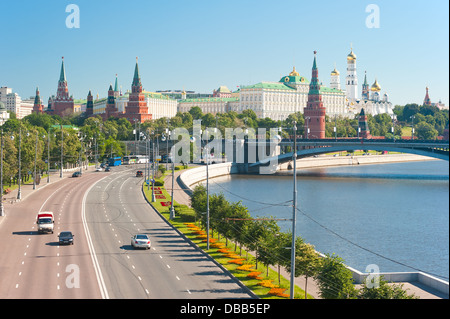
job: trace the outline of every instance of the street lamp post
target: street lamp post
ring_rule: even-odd
[[[309,130],[310,132],[309,126],[309,122],[311,118],[310,117],[306,117],[305,119],[307,122],[307,126],[306,139],[309,139]],[[295,124],[294,126],[296,126],[296,121]]]
[[[21,195],[21,145],[22,135],[21,126],[19,129],[19,155],[18,153],[19,160],[18,185],[18,190],[17,199],[20,200],[21,200],[22,196]]]
[[[207,250],[209,250],[209,243],[210,221],[210,217],[209,198],[209,159],[210,155],[209,144],[208,130],[205,126],[206,136],[206,143],[207,141],[206,148],[206,178],[207,198],[207,207],[206,205],[207,213]]]
[[[60,174],[60,178],[63,178],[63,157],[64,147],[63,149],[64,140],[63,127],[61,122],[60,126],[61,130],[61,156],[60,163],[61,161]]]
[[[291,256],[291,265],[290,288],[290,299],[294,299],[295,265],[295,251],[296,247],[295,243],[296,239],[296,220],[297,198],[297,179],[296,175],[297,171],[297,167],[296,162],[297,158],[296,141],[297,137],[296,133],[297,129],[297,124],[295,121],[293,129],[294,131],[293,164],[294,168],[293,177],[293,206],[292,229],[292,233]]]
[[[36,179],[37,175],[36,171],[37,161],[37,149],[39,133],[37,131],[36,133],[35,149],[35,153],[34,168],[34,173],[33,186],[33,190],[37,189],[36,188]]]
[[[414,123],[415,115],[413,115],[409,117],[412,119],[412,127],[411,140],[414,140]]]

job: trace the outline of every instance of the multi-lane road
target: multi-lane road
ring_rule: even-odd
[[[32,193],[23,201],[8,207],[7,215],[0,225],[0,298],[49,298],[70,299],[74,298],[93,299],[105,298],[118,299],[156,298],[161,299],[251,298],[247,291],[202,252],[196,249],[163,220],[144,199],[141,189],[143,180],[135,177],[136,168],[125,167],[113,168],[111,173],[99,172],[87,172],[80,178],[64,178]],[[38,234],[35,222],[38,211],[53,211],[55,216],[55,234]],[[150,236],[152,243],[151,250],[134,250],[131,245],[131,236],[138,233],[144,233]],[[73,246],[59,246],[57,234],[66,230],[74,232],[75,242]]]

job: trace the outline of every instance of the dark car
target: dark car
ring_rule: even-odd
[[[141,171],[137,171],[136,173],[136,177],[143,177],[143,172]]]
[[[108,165],[105,169],[105,172],[110,172],[111,170],[111,169]]]
[[[79,171],[77,171],[73,173],[72,176],[73,177],[81,177],[82,175],[83,174]]]
[[[63,231],[65,232],[61,232],[58,237],[59,237],[59,244],[61,245],[65,244],[69,245],[73,245],[74,241],[74,235],[69,231]]]

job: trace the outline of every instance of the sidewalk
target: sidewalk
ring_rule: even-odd
[[[394,284],[403,284],[403,288],[410,294],[413,294],[421,299],[448,299],[448,296],[418,282],[402,282]],[[178,176],[185,171],[175,171],[174,200],[180,204],[182,204],[190,206],[190,197],[178,182]],[[307,293],[317,299],[320,299],[320,291],[317,284],[313,278],[308,278]],[[295,284],[303,290],[305,286],[305,277],[299,277],[295,279]],[[172,184],[172,175],[170,174],[165,177],[165,186],[167,190],[171,190]],[[281,268],[280,274],[287,279],[290,279],[290,274],[283,268]],[[273,270],[277,271],[276,267],[272,266]]]

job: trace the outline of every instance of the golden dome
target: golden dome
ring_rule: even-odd
[[[375,81],[371,88],[371,91],[376,92],[377,92],[381,91],[381,87],[377,81],[376,79]]]
[[[333,71],[331,73],[332,76],[336,75],[340,75],[339,71],[336,69],[336,66]]]
[[[293,70],[289,75],[290,76],[300,76],[298,72],[296,70],[294,65]]]
[[[347,56],[347,60],[356,60],[356,56],[351,48],[351,51],[349,55]]]

